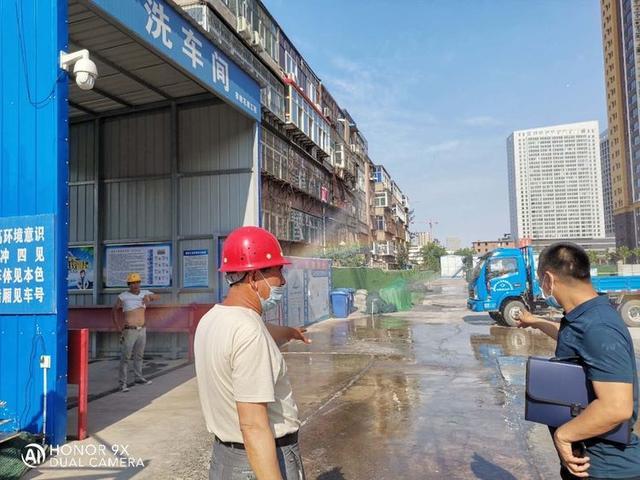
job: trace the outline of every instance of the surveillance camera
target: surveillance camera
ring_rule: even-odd
[[[60,52],[60,67],[69,73],[71,65],[74,65],[73,73],[79,88],[83,90],[90,90],[94,87],[98,74],[97,68],[94,62],[89,57],[89,53],[86,49],[71,53]]]
[[[78,87],[83,90],[90,90],[94,87],[95,81],[98,75],[97,68],[94,62],[88,58],[81,58],[75,63],[74,70],[74,74]]]

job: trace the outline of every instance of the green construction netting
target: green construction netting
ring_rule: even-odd
[[[333,288],[350,288],[355,290],[355,308],[364,313],[388,313],[396,311],[406,311],[411,309],[413,305],[421,303],[425,290],[425,283],[438,276],[434,272],[415,270],[385,270],[373,268],[347,268],[333,267],[332,272]]]
[[[19,436],[0,444],[0,479],[7,480],[15,480],[20,479],[22,475],[26,472],[28,468],[23,462],[21,458],[21,453],[23,448],[30,443],[36,441],[36,437],[27,433],[21,433]]]

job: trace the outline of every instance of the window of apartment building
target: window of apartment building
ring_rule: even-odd
[[[221,0],[233,13],[233,14],[237,16],[239,12],[239,0]]]
[[[383,174],[382,169],[379,165],[374,168],[373,179],[376,183],[381,183],[382,181],[382,176]]]
[[[287,51],[285,51],[285,72],[291,75],[297,84],[299,80],[298,66],[291,54]]]
[[[387,193],[385,192],[379,192],[375,194],[375,201],[374,205],[377,207],[386,207],[388,206]]]
[[[318,97],[316,85],[311,81],[308,82],[307,91],[307,95],[310,100],[315,104],[318,104]]]
[[[385,229],[385,221],[383,216],[376,216],[375,219],[375,229],[378,230],[384,231]]]
[[[289,102],[290,122],[294,124],[318,146],[327,154],[331,151],[330,144],[329,125],[325,119],[318,113],[298,91],[294,86],[289,85]]]
[[[277,63],[279,62],[278,30],[276,25],[262,9],[259,9],[259,16],[260,20],[259,33],[262,41],[262,45],[269,56]]]

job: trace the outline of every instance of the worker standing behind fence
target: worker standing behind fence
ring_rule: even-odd
[[[141,276],[137,273],[130,273],[127,278],[128,291],[122,292],[118,297],[112,311],[112,318],[120,334],[121,350],[121,357],[119,369],[119,381],[121,392],[129,392],[127,380],[130,359],[133,354],[133,368],[135,377],[135,383],[144,384],[152,384],[142,374],[143,359],[146,342],[145,309],[147,305],[152,301],[158,300],[159,296],[147,290],[141,290]],[[120,322],[118,317],[121,310],[124,314],[124,323]]]
[[[298,445],[299,418],[287,372],[286,363],[276,344],[293,339],[309,342],[303,335],[303,329],[265,324],[261,316],[267,310],[276,306],[283,296],[285,281],[282,272],[283,266],[290,263],[283,257],[278,240],[264,229],[253,227],[242,227],[231,233],[224,243],[221,270],[230,286],[228,295],[222,304],[214,306],[199,322],[194,343],[196,372],[201,404],[208,430],[215,435],[209,478],[217,480],[251,479],[288,480],[304,480],[304,471]]]

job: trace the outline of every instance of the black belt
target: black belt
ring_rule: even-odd
[[[275,439],[275,443],[277,448],[288,446],[292,445],[298,442],[298,432],[293,432],[282,437]],[[231,442],[227,442],[221,441],[216,435],[215,441],[229,448],[245,450],[245,446],[243,443]]]
[[[125,327],[124,325],[124,329],[134,329],[138,330],[144,328],[144,325],[139,327],[137,326],[126,325]]]

